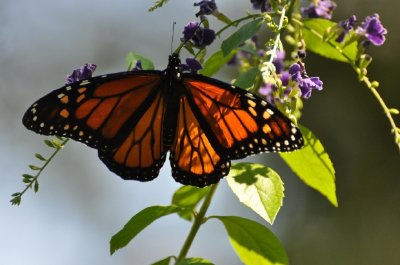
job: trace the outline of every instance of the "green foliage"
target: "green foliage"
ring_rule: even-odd
[[[268,265],[284,265],[288,264],[288,257],[281,243],[275,235],[266,227],[254,221],[245,218],[234,216],[214,216],[211,218],[215,218],[221,221],[224,225],[229,237],[231,244],[239,257],[244,264],[249,265],[259,264]]]
[[[325,41],[324,36],[329,28],[335,27],[336,23],[325,19],[310,19],[303,21],[303,34],[307,49],[324,57],[342,62],[349,63],[356,61],[358,54],[358,46],[356,41],[349,43],[340,44],[331,39]]]
[[[151,60],[139,54],[133,52],[129,52],[125,60],[125,65],[129,71],[133,69],[136,63],[136,62],[140,60],[142,67],[143,70],[154,70],[154,65]]]
[[[260,28],[263,22],[263,19],[256,19],[246,24],[241,27],[222,42],[221,48],[223,55],[223,56],[227,56],[229,54],[237,47],[253,36]]]
[[[303,126],[299,126],[305,142],[305,146],[301,149],[297,151],[289,153],[280,153],[280,155],[297,175],[309,186],[315,189],[328,198],[328,199],[334,206],[338,206],[336,194],[335,177],[335,171],[332,163],[322,144],[310,130]]]
[[[245,89],[249,88],[254,85],[256,78],[260,75],[260,71],[259,68],[255,67],[251,67],[251,68],[239,75],[239,77],[235,80],[234,85],[235,85],[241,88]]]
[[[169,1],[167,0],[158,0],[156,1],[155,1],[154,5],[147,10],[150,12],[151,12],[161,7]]]
[[[222,51],[220,50],[219,50],[215,52],[205,61],[203,65],[203,69],[200,70],[199,73],[206,76],[211,76],[215,74],[232,59],[232,57],[236,54],[237,50],[235,49],[230,52],[230,53],[225,56],[224,56]]]
[[[35,193],[39,191],[39,185],[38,178],[42,172],[47,166],[55,156],[64,146],[68,141],[68,139],[64,139],[60,137],[50,140],[47,139],[43,142],[50,148],[54,149],[53,154],[47,159],[42,155],[38,153],[35,153],[35,157],[40,161],[45,162],[42,166],[32,165],[27,166],[32,170],[36,171],[36,175],[26,174],[22,174],[23,180],[21,181],[25,184],[25,188],[20,192],[13,193],[11,196],[12,198],[10,201],[12,205],[20,205],[22,198],[23,194],[29,189],[33,189]]]
[[[174,213],[178,212],[180,209],[176,206],[152,206],[142,210],[130,219],[126,225],[116,234],[111,238],[110,245],[110,253],[113,254],[117,250],[124,247],[138,234],[145,228],[153,222],[161,217]]]
[[[272,224],[283,202],[284,192],[283,182],[277,173],[271,169],[260,164],[248,163],[238,163],[233,165],[229,174],[227,177],[227,181],[231,189],[242,203],[250,208],[268,222]]]
[[[174,194],[172,200],[172,204],[180,207],[182,209],[178,213],[182,218],[188,220],[188,221],[192,220],[193,216],[193,212],[199,202],[208,194],[210,190],[210,185],[209,187],[201,188],[190,186],[183,186],[177,190]]]
[[[215,264],[211,262],[202,258],[199,258],[194,257],[190,258],[186,258],[182,260],[175,264],[178,265],[213,265]]]
[[[173,256],[170,256],[166,258],[158,261],[157,262],[150,264],[153,265],[169,265],[171,260],[172,260]]]

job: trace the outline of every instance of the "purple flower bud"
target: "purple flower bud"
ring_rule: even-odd
[[[194,22],[192,21],[187,24],[184,28],[183,33],[184,37],[183,37],[182,41],[187,41],[192,40],[194,45],[198,47],[202,47],[210,45],[214,40],[215,38],[215,33],[213,30],[206,28],[200,27],[198,22]]]
[[[216,6],[215,0],[203,0],[198,3],[194,3],[194,6],[199,6],[200,8],[200,10],[197,14],[196,12],[196,17],[200,16],[214,14],[212,13],[217,12],[217,4]]]
[[[357,33],[366,37],[373,45],[378,46],[382,45],[385,41],[385,36],[387,32],[387,31],[383,26],[380,21],[379,16],[378,14],[374,14],[374,15],[366,17],[365,21],[360,25],[362,26],[357,28]]]
[[[96,65],[94,64],[89,64],[86,64],[77,69],[73,70],[72,74],[68,75],[67,78],[66,83],[64,84],[68,85],[85,79],[91,78],[94,71],[95,71],[96,67]]]
[[[267,12],[272,11],[272,9],[271,5],[268,0],[251,0],[252,5],[253,3],[253,8],[257,10],[261,9],[261,12]]]
[[[342,30],[338,37],[337,36],[336,40],[338,43],[342,43],[344,40],[347,34],[354,28],[356,21],[356,16],[354,15],[352,15],[349,19],[341,21],[338,23],[338,27]]]
[[[285,71],[283,72],[282,73],[280,78],[283,86],[287,86],[289,84],[290,78],[291,77],[289,73],[290,72]]]
[[[316,0],[307,7],[303,8],[301,8],[301,13],[305,16],[309,18],[320,18],[331,19],[332,15],[333,12],[336,7],[336,3],[330,0]]]
[[[134,71],[143,70],[142,67],[141,60],[137,60],[135,65],[132,69],[131,71]]]
[[[276,71],[277,74],[281,73],[284,68],[284,64],[285,52],[283,51],[277,51],[276,53],[276,57],[274,58],[273,63],[275,67]]]
[[[192,71],[190,72],[195,73],[201,69],[202,69],[202,66],[200,62],[199,62],[194,58],[187,58],[186,60],[186,64],[181,64],[181,70],[184,71]]]

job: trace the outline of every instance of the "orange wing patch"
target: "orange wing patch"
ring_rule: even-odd
[[[200,187],[215,183],[229,172],[230,163],[221,157],[213,148],[207,136],[204,132],[190,107],[186,97],[181,97],[178,118],[178,123],[175,141],[172,145],[170,158],[171,162],[173,176],[175,180],[184,184],[195,185]]]

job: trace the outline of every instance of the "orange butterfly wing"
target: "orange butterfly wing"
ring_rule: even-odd
[[[269,103],[257,96],[232,85],[199,75],[185,74],[183,81],[185,95],[181,97],[177,131],[175,141],[171,149],[170,159],[174,178],[179,182],[202,187],[217,182],[221,178],[229,173],[230,160],[243,158],[249,155],[264,152],[272,152],[291,151],[300,148],[303,144],[303,139],[300,132],[290,120]]]
[[[99,150],[99,157],[107,166],[112,171],[124,179],[130,179],[144,181],[149,181],[157,177],[160,169],[163,165],[165,160],[167,150],[164,146],[163,141],[163,125],[165,110],[165,103],[164,98],[159,92],[148,109],[139,119],[137,123],[131,125],[129,133],[121,144],[110,150]]]
[[[178,116],[178,121],[175,141],[171,145],[170,161],[172,169],[172,174],[175,180],[186,185],[192,185],[201,187],[218,182],[220,178],[229,172],[230,162],[227,158],[220,155],[211,144],[209,136],[205,133],[203,128],[195,116],[189,104],[186,95],[180,98],[180,106]]]
[[[126,179],[149,180],[157,176],[159,171],[165,160],[166,151],[162,142],[162,125],[164,117],[164,100],[160,93],[161,77],[161,71],[141,71],[139,72],[126,72],[96,77],[67,85],[50,93],[37,101],[28,109],[23,118],[23,122],[26,127],[40,134],[64,136],[84,143],[99,150],[99,156],[109,169]]]

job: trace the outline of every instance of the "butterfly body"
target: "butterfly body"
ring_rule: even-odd
[[[109,169],[125,179],[148,181],[157,177],[168,152],[174,179],[180,183],[202,187],[216,182],[229,173],[231,160],[262,152],[292,151],[300,148],[303,144],[301,133],[292,122],[270,104],[259,97],[239,88],[215,79],[192,73],[181,73],[179,56],[175,54],[170,56],[168,67],[163,71],[154,70],[125,72],[100,76],[67,85],[50,93],[37,101],[28,109],[23,118],[23,123],[27,128],[40,134],[64,136],[84,143],[98,150],[99,156]]]

